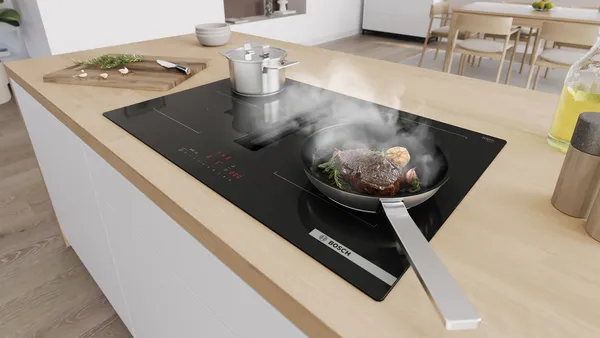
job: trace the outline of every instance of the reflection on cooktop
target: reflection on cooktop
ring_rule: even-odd
[[[408,261],[403,252],[402,246],[397,240],[386,216],[382,212],[374,214],[361,212],[346,208],[334,202],[317,190],[305,179],[300,182],[294,182],[282,176],[279,172],[274,172],[275,176],[302,191],[298,203],[299,216],[307,232],[316,229],[334,239],[341,244],[362,256],[397,277],[401,276],[409,265]],[[440,219],[440,213],[433,198],[421,206],[411,209],[411,215],[428,240],[432,238],[434,233],[439,229]],[[397,255],[397,260],[385,259],[391,255]],[[344,222],[347,217],[350,221]]]
[[[493,137],[370,103],[288,79],[285,91],[280,94],[262,98],[243,97],[233,93],[227,79],[106,113],[105,116],[264,225],[374,299],[382,301],[409,265],[386,217],[382,213],[368,214],[350,210],[329,200],[310,184],[304,172],[300,152],[305,138],[318,129],[340,122],[337,118],[352,108],[355,112],[373,114],[396,125],[400,130],[411,124],[419,124],[428,130],[447,157],[452,171],[450,179],[430,200],[408,211],[426,237],[431,239],[506,143]]]

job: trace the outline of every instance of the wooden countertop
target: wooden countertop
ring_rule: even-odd
[[[562,214],[551,206],[550,199],[564,156],[548,148],[545,137],[558,100],[557,96],[428,70],[249,36],[235,33],[228,47],[239,46],[246,40],[263,41],[288,51],[290,60],[299,60],[301,64],[288,70],[290,78],[506,139],[508,144],[430,243],[484,319],[478,331],[446,332],[412,269],[408,271],[382,303],[374,301],[158,154],[103,117],[100,113],[170,93],[49,84],[42,82],[42,75],[68,66],[72,58],[83,59],[105,53],[135,53],[212,59],[210,67],[170,92],[180,91],[228,77],[227,61],[217,53],[224,48],[200,48],[193,35],[182,36],[31,60],[13,62],[6,65],[9,75],[97,152],[298,326],[311,336],[380,337],[600,337],[600,245],[585,233],[582,221]]]

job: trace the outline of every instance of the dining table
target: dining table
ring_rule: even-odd
[[[549,11],[537,11],[531,5],[525,4],[497,3],[493,2],[476,2],[452,9],[449,39],[446,49],[443,72],[449,72],[450,56],[453,47],[456,34],[456,21],[459,14],[470,14],[513,18],[513,25],[536,28],[537,32],[533,46],[532,55],[536,55],[539,47],[539,39],[543,23],[547,21],[586,24],[600,26],[600,13],[599,9],[583,8],[556,7]],[[529,62],[530,66],[535,58],[531,57]]]

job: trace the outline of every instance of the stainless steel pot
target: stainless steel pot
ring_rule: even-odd
[[[240,95],[251,96],[264,96],[276,94],[283,90],[286,79],[285,72],[285,68],[298,64],[300,62],[284,60],[287,54],[283,49],[271,47],[269,45],[255,44],[247,42],[243,47],[231,50],[223,51],[220,53],[229,60],[230,78],[233,91]]]

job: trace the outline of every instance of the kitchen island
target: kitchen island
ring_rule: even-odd
[[[600,268],[600,244],[585,234],[582,221],[562,214],[551,206],[550,199],[564,156],[548,148],[545,137],[559,97],[437,72],[234,33],[229,45],[221,48],[203,48],[189,35],[10,63],[6,65],[63,233],[135,337],[293,337],[297,336],[390,337],[594,337],[600,335]],[[105,112],[229,77],[227,60],[218,54],[219,50],[240,46],[246,40],[259,41],[288,50],[289,59],[302,62],[288,71],[288,78],[508,140],[502,151],[430,243],[484,320],[476,331],[446,332],[412,269],[403,276],[384,301],[377,303],[101,115]],[[43,75],[68,66],[72,59],[85,59],[105,53],[126,53],[203,58],[211,60],[208,68],[167,93],[51,84],[42,82]]]

